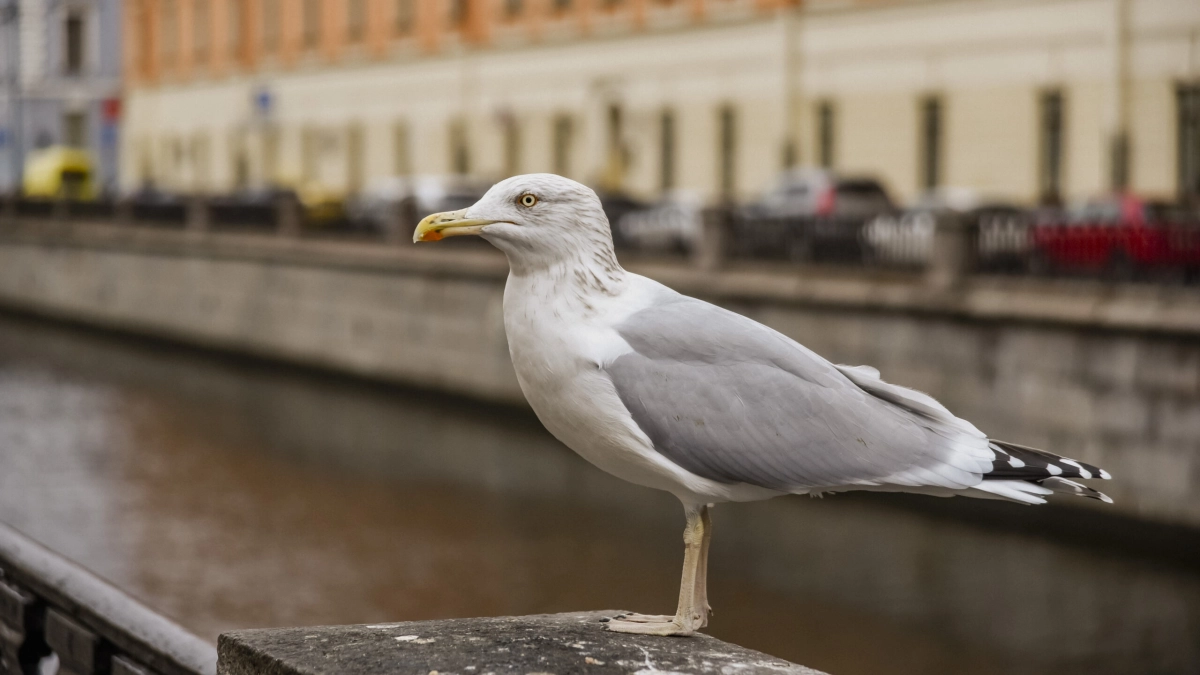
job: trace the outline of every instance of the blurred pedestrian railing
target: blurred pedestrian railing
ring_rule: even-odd
[[[57,672],[72,675],[211,675],[216,672],[216,651],[214,647],[75,564],[63,558],[4,524],[0,524],[0,675],[32,675],[56,671],[46,666],[57,661]]]
[[[863,217],[807,217],[764,214],[745,209],[716,207],[705,209],[659,210],[628,214],[614,228],[614,241],[622,253],[665,260],[690,260],[704,270],[745,261],[778,261],[795,265],[890,270],[912,274],[993,274],[1088,277],[1118,281],[1200,282],[1200,220],[1141,227],[1085,225],[1040,217],[1034,212],[1008,207],[983,208],[965,213],[949,211],[907,211]],[[275,233],[279,235],[362,240],[393,244],[407,244],[420,214],[410,199],[373,214],[369,225],[323,207],[301,204],[293,192],[248,199],[229,196],[157,197],[152,195],[113,201],[78,202],[0,198],[0,219],[55,222],[81,221],[204,232]],[[483,245],[471,237],[454,245]]]

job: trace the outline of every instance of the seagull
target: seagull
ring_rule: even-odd
[[[836,365],[771,328],[623,269],[616,259],[608,222],[596,194],[584,185],[550,173],[514,176],[494,185],[476,204],[461,210],[430,215],[417,224],[414,243],[467,235],[479,235],[505,254],[510,267],[503,298],[504,325],[517,380],[532,409],[552,435],[595,466],[628,482],[669,492],[681,501],[686,515],[684,564],[678,605],[675,615],[618,614],[605,624],[612,632],[687,636],[708,624],[707,561],[711,532],[710,509],[717,503],[763,500],[786,494],[813,495],[859,490],[998,499],[1037,505],[1054,492],[1112,501],[1107,496],[1072,479],[1111,478],[1103,469],[1041,450],[992,439],[924,393],[885,382],[874,367]]]

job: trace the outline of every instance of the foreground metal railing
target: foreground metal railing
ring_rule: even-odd
[[[58,555],[6,525],[0,523],[0,675],[34,675],[40,673],[43,661],[57,655],[59,674],[72,675],[213,675],[216,671],[216,648],[79,566]]]

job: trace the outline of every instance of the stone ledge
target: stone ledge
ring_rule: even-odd
[[[736,675],[823,675],[817,671],[703,635],[681,638],[626,635],[605,631],[600,619],[620,613],[609,611],[514,617],[445,620],[368,625],[244,630],[221,635],[219,643],[218,675],[377,675],[396,673],[455,675],[605,673],[675,673]]]
[[[1186,336],[1200,335],[1200,293],[1196,288],[1149,284],[1115,284],[1094,280],[986,276],[970,277],[949,289],[933,290],[916,274],[897,271],[783,264],[760,261],[733,263],[713,272],[682,262],[638,258],[622,252],[618,256],[634,271],[655,279],[685,293],[723,302],[773,303],[818,307],[930,314],[973,320],[1029,323]],[[292,238],[271,235],[203,232],[123,227],[93,222],[7,221],[0,224],[0,245],[103,250],[146,255],[248,260],[304,267],[335,268],[384,274],[463,279],[502,284],[509,270],[503,256],[489,247],[384,245],[380,243]]]

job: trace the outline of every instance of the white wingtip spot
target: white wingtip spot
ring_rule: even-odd
[[[1112,479],[1111,474],[1105,470],[1100,469],[1099,474],[1101,479],[1108,480]]]
[[[1010,464],[1013,468],[1023,468],[1027,464],[1016,457],[1010,456],[1008,460]]]
[[[1061,468],[1056,465],[1052,463],[1047,463],[1047,470],[1050,475],[1055,476],[1061,475],[1063,473]]]
[[[1105,503],[1112,504],[1114,503],[1113,499],[1103,493],[1098,493],[1100,500]]]
[[[1075,460],[1063,458],[1060,462],[1077,468],[1082,478],[1089,479],[1087,478],[1092,478],[1092,474],[1079,463]]]

